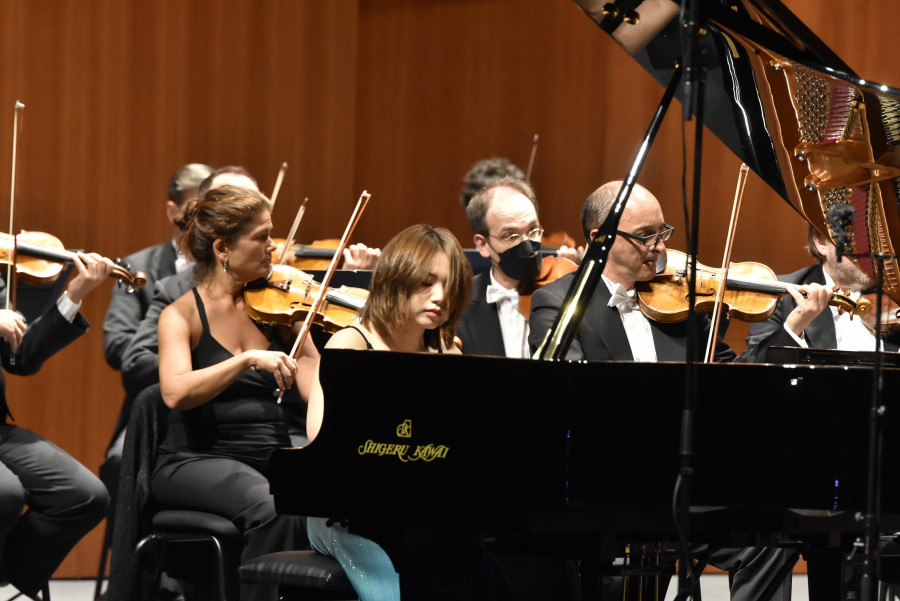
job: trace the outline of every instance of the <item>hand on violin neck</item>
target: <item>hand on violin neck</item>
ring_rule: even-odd
[[[15,311],[3,308],[0,312],[0,337],[8,342],[12,353],[16,351],[20,344],[24,335],[27,326],[25,318],[21,314]]]
[[[803,332],[822,311],[827,307],[833,292],[821,284],[812,283],[810,284],[787,288],[788,292],[795,301],[796,306],[785,320],[785,325],[798,337],[802,337]]]
[[[77,304],[81,302],[88,293],[106,280],[116,266],[111,260],[96,253],[86,253],[78,252],[72,257],[76,270],[76,274],[69,283],[66,291],[70,300]]]

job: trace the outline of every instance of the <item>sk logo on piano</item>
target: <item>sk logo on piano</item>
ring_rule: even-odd
[[[397,436],[403,438],[410,438],[412,435],[412,427],[410,418],[406,420],[396,427],[396,432]]]

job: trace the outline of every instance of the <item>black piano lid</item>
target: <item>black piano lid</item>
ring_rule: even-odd
[[[701,36],[700,41],[710,53],[709,69],[705,91],[704,120],[708,129],[782,197],[796,207],[794,200],[788,197],[774,148],[778,136],[771,132],[761,108],[760,91],[742,46],[736,46],[726,32],[735,32],[790,60],[869,91],[900,97],[900,89],[870,82],[859,77],[821,40],[778,0],[710,0],[701,4],[709,25],[709,35]],[[681,55],[678,16],[632,57],[663,86],[667,84]],[[604,27],[599,5],[608,4],[607,0],[574,0],[599,26]],[[771,18],[778,29],[768,28],[748,18],[747,5]],[[634,27],[626,23],[619,27]]]
[[[900,90],[861,79],[778,0],[708,0],[700,3],[705,31],[697,40],[708,52],[708,73],[704,99],[705,126],[822,234],[834,237],[824,218],[832,204],[847,203],[856,208],[847,254],[874,280],[878,266],[873,257],[890,257],[884,269],[884,290],[895,300],[900,299],[900,266],[893,240],[900,240]],[[620,23],[612,35],[620,45],[624,40],[637,62],[661,83],[667,84],[682,52],[679,36],[679,17],[672,3],[659,26],[650,28],[653,16],[648,12],[646,36],[629,28],[642,26]],[[602,10],[603,0],[574,0],[590,17],[607,31],[610,26]],[[618,0],[614,4],[638,4],[638,12],[658,6],[633,0]],[[638,42],[621,37],[625,36],[639,34]]]

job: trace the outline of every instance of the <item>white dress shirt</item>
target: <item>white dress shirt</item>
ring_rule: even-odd
[[[516,289],[507,289],[496,282],[491,269],[490,274],[490,282],[486,291],[486,300],[489,304],[496,303],[499,318],[506,356],[512,358],[529,358],[531,355],[528,343],[529,325],[527,318],[519,312],[519,295]]]
[[[863,321],[860,316],[852,316],[847,310],[839,314],[838,307],[831,306],[827,309],[831,312],[837,344],[836,350],[859,351],[876,351],[876,345],[874,333]],[[799,338],[785,323],[784,328],[800,347],[809,348],[805,338]],[[823,270],[826,288],[831,289],[836,285],[830,275]],[[861,295],[859,291],[854,291],[849,294],[850,299],[856,301]]]
[[[651,327],[649,321],[639,308],[636,301],[636,292],[634,288],[626,291],[622,285],[613,283],[604,275],[600,275],[610,292],[611,296],[608,306],[617,308],[623,323],[630,347],[635,361],[642,362],[657,362],[657,357]]]

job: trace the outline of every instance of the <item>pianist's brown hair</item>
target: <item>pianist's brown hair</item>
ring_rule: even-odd
[[[442,251],[448,257],[449,271],[445,289],[447,320],[440,328],[425,331],[424,341],[427,348],[442,350],[452,346],[456,328],[468,304],[472,289],[472,270],[457,239],[446,229],[420,224],[406,228],[391,239],[381,252],[374,267],[368,300],[359,313],[360,321],[383,336],[394,334],[405,324],[409,315],[409,298],[428,277],[433,258]]]

